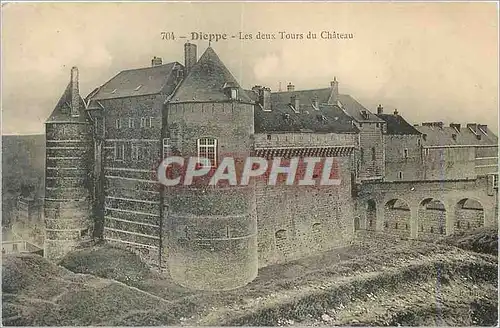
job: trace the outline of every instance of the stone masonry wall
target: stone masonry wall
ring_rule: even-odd
[[[288,186],[284,185],[268,186],[261,182],[257,186],[256,196],[257,202],[259,257],[259,267],[286,262],[333,248],[348,245],[354,234],[353,208],[354,204],[350,191],[351,186],[350,163],[350,157],[338,157],[334,159],[339,162],[341,185],[316,187],[312,186]]]

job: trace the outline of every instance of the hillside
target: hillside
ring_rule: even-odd
[[[15,205],[15,200],[21,189],[22,184],[36,189],[39,193],[43,192],[44,184],[45,150],[45,135],[41,135],[14,135],[2,136],[2,209],[3,225],[8,224],[10,218],[13,213]]]
[[[487,326],[497,324],[497,260],[495,256],[468,251],[452,246],[433,243],[371,239],[358,241],[350,247],[329,252],[283,265],[277,265],[260,269],[258,278],[248,285],[237,290],[222,292],[203,292],[191,291],[176,285],[167,275],[149,270],[136,256],[126,250],[105,245],[77,251],[70,254],[61,262],[66,268],[52,264],[37,256],[5,257],[3,265],[3,324],[8,325],[198,325],[216,326],[258,325],[271,326],[320,325],[363,325],[380,326],[403,325],[460,325]]]

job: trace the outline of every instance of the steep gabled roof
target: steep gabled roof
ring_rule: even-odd
[[[339,94],[338,99],[340,103],[336,104],[344,111],[356,121],[361,122],[383,122],[383,120],[378,117],[362,105],[351,96],[344,94]],[[320,89],[290,91],[272,93],[280,98],[289,100],[292,95],[296,95],[301,101],[306,101],[311,102],[315,99],[317,99],[319,103],[327,104],[331,93],[331,88],[322,88]],[[366,111],[368,118],[364,118],[362,115],[362,111]]]
[[[402,116],[394,114],[377,114],[378,117],[384,120],[387,124],[387,134],[392,135],[420,135],[421,133],[405,120]]]
[[[92,100],[111,99],[135,96],[141,96],[162,93],[168,94],[172,93],[176,85],[175,82],[176,78],[172,72],[175,67],[184,68],[178,61],[151,67],[127,70],[122,71],[99,88],[97,92],[92,96]]]
[[[77,117],[71,116],[71,108],[72,94],[71,96],[72,88],[72,82],[70,82],[67,87],[54,109],[52,113],[46,121],[46,123],[68,122],[81,123],[86,123],[85,103],[79,95],[79,111],[80,115]]]
[[[486,129],[486,134],[478,130],[476,135],[480,135],[480,139],[466,126],[462,125],[458,133],[453,127],[445,126],[441,127],[435,126],[414,126],[418,131],[426,135],[423,144],[427,146],[439,146],[462,145],[491,145],[493,146],[498,145],[498,138],[490,129]],[[452,136],[455,135],[455,138]]]
[[[235,87],[238,91],[238,96],[241,101],[247,103],[254,103],[240,86],[236,80],[230,72],[225,66],[212,48],[208,47],[201,57],[192,68],[171,99],[172,102],[208,102],[227,101],[231,98],[223,91],[224,86]]]
[[[337,106],[319,103],[314,107],[312,100],[307,100],[303,95],[299,100],[300,102],[299,109],[292,109],[290,101],[292,96],[287,93],[287,97],[281,93],[271,93],[271,111],[264,111],[260,106],[256,106],[254,114],[255,133],[272,133],[299,132],[322,133],[358,133],[359,131],[352,123],[352,118],[350,117]],[[256,94],[252,91],[247,91],[249,95]]]

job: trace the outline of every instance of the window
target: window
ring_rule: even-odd
[[[267,136],[267,140],[271,140],[271,136],[269,133]]]
[[[363,161],[364,155],[364,149],[362,148],[360,148],[360,160]]]
[[[283,230],[279,230],[275,233],[275,237],[277,241],[284,240],[286,240],[287,236],[287,231],[282,229]]]
[[[150,128],[154,126],[153,125],[154,117],[150,117],[149,120],[149,126]]]
[[[420,146],[421,146],[421,141],[419,138],[417,141],[417,145]]]
[[[429,148],[424,148],[424,156],[428,156],[429,154]]]
[[[146,126],[146,119],[145,117],[141,117],[140,122],[140,126],[141,128],[145,128]]]
[[[403,173],[400,171],[398,174],[398,176],[400,180],[403,179]]]
[[[119,118],[117,119],[116,120],[115,125],[117,129],[120,129],[121,127],[121,119]]]
[[[212,168],[213,166],[214,168],[217,164],[217,140],[213,138],[202,138],[197,140],[198,156],[200,158],[206,158],[210,160]]]
[[[131,147],[131,154],[132,160],[140,160],[142,159],[141,148],[139,144],[132,144]]]
[[[115,148],[114,153],[116,162],[117,161],[122,161],[124,160],[125,146],[124,144],[115,143]]]
[[[12,244],[12,248],[13,252],[18,252],[18,244]]]
[[[406,147],[404,150],[404,158],[407,159],[408,157],[408,150]]]
[[[371,152],[372,150],[372,160],[375,161],[376,159],[376,152],[375,147],[372,147]]]
[[[498,189],[498,175],[494,174],[496,175],[493,175],[493,187],[494,189]]]
[[[128,121],[128,127],[130,128],[134,128],[135,122],[134,123],[134,118],[129,118]]]
[[[238,90],[234,88],[232,89],[231,90],[231,99],[237,99]]]
[[[170,156],[171,152],[170,138],[164,138],[163,141],[163,158]]]

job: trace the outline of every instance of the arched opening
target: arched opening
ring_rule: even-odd
[[[278,252],[278,254],[282,254],[279,256],[285,256],[286,258],[287,250],[287,231],[283,229],[281,229],[275,232],[275,241],[276,249]]]
[[[359,217],[355,217],[354,220],[354,230],[356,231],[360,230],[360,219]]]
[[[366,221],[366,229],[370,231],[375,231],[376,229],[376,204],[374,200],[368,200],[367,204]]]
[[[479,201],[470,198],[466,198],[461,200],[456,204],[455,209],[455,231],[463,231],[472,230],[484,226],[484,209],[482,205]]]
[[[411,215],[410,208],[407,202],[403,200],[399,199],[392,199],[385,204],[384,219],[384,231],[388,233],[395,234],[399,236],[407,238],[411,236],[410,225]]]
[[[446,225],[446,210],[444,204],[439,200],[432,198],[428,198],[423,200],[420,204],[418,214],[418,237],[424,239],[433,239],[437,237],[444,236],[447,234]]]

